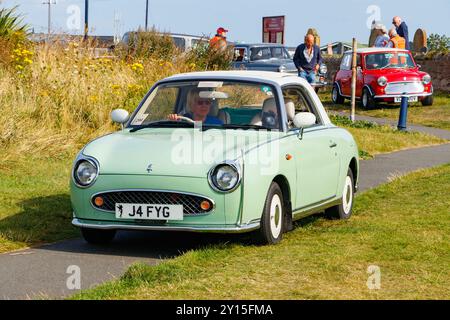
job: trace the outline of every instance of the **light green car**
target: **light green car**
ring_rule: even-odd
[[[155,84],[132,115],[121,109],[114,110],[111,115],[114,122],[122,123],[122,130],[96,139],[85,146],[74,161],[71,183],[71,198],[74,214],[73,225],[80,227],[84,238],[91,243],[107,243],[113,239],[117,230],[155,230],[226,233],[253,232],[262,243],[275,244],[281,240],[283,233],[293,228],[293,221],[311,214],[324,211],[333,218],[348,219],[351,215],[359,173],[358,150],[355,141],[349,132],[331,123],[318,97],[310,85],[299,77],[280,73],[245,71],[224,71],[181,74],[167,78]]]

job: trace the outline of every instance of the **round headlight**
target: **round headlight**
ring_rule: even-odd
[[[228,164],[220,164],[211,170],[209,174],[209,180],[211,187],[217,191],[222,192],[229,192],[235,190],[238,185],[240,181],[240,174],[236,166]]]
[[[83,187],[87,187],[94,183],[98,175],[98,168],[96,164],[92,161],[90,160],[80,160],[76,165],[74,169],[74,175],[75,181],[78,185]]]
[[[383,87],[387,85],[387,78],[383,76],[379,77],[377,81],[378,85]]]
[[[287,67],[283,65],[279,67],[279,72],[283,73],[287,72]]]
[[[320,73],[322,74],[326,74],[328,71],[327,66],[325,64],[321,64],[319,70]]]
[[[431,82],[431,76],[427,74],[425,75],[424,75],[422,79],[423,83],[427,85],[428,84]]]

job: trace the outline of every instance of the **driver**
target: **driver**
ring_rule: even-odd
[[[188,95],[188,102],[189,108],[191,112],[181,116],[177,114],[170,114],[167,119],[175,121],[181,120],[180,117],[186,117],[191,119],[194,121],[199,121],[207,125],[223,125],[223,122],[219,118],[209,115],[211,108],[212,103],[211,99],[201,98],[199,94],[201,90],[197,88],[191,90]]]

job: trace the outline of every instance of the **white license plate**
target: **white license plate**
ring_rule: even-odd
[[[115,212],[117,219],[125,219],[148,220],[183,220],[183,205],[175,205],[153,204],[140,204],[120,203],[116,203]]]
[[[418,97],[416,96],[411,96],[409,97],[408,98],[408,102],[416,102],[418,101]],[[402,97],[395,97],[394,100],[395,103],[401,103]]]

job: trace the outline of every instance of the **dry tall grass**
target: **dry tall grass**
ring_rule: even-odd
[[[132,111],[153,83],[160,79],[178,73],[198,70],[197,64],[179,54],[165,60],[152,56],[143,58],[133,57],[95,58],[91,50],[80,43],[71,43],[68,48],[53,46],[28,47],[18,46],[10,54],[9,64],[0,64],[0,147],[3,152],[0,162],[0,167],[14,160],[32,157],[61,157],[74,152],[89,140],[115,129],[109,118],[110,110],[120,107]]]

